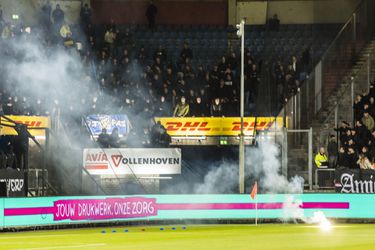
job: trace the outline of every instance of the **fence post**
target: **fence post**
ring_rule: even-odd
[[[313,137],[312,128],[310,127],[308,134],[308,171],[309,169],[308,174],[309,190],[311,191],[313,187],[313,164],[312,166],[313,160],[313,154],[312,143]]]
[[[367,89],[368,93],[370,89],[371,73],[371,58],[369,53],[367,56]]]
[[[356,34],[357,27],[355,26],[357,25],[356,20],[356,14],[354,11],[353,16],[353,44],[355,49]]]
[[[282,174],[287,177],[288,175],[288,140],[288,130],[285,126],[282,130],[283,138],[282,156]]]
[[[338,108],[339,104],[337,102],[334,110],[334,120],[335,128],[338,128],[338,114],[339,106]]]
[[[353,125],[354,127],[354,108],[353,110],[354,102],[354,78],[352,75],[351,80],[351,114]]]

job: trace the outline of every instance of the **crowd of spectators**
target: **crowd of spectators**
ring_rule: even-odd
[[[342,121],[340,127],[336,129],[338,136],[338,141],[335,136],[331,134],[327,149],[328,153],[328,157],[325,153],[324,148],[317,155],[315,159],[317,167],[329,167],[333,168],[340,167],[344,167],[352,169],[375,169],[375,125],[374,121],[375,113],[375,88],[373,84],[370,85],[370,91],[356,96],[353,107],[354,120],[352,125],[346,121]]]
[[[106,114],[127,113],[134,124],[143,124],[139,126],[134,126],[134,134],[128,136],[150,137],[153,124],[144,124],[154,116],[197,117],[211,117],[239,116],[240,57],[237,49],[228,51],[227,55],[218,56],[219,60],[213,65],[198,65],[194,63],[195,55],[187,42],[182,43],[178,59],[171,57],[172,53],[161,45],[154,51],[148,51],[147,47],[134,39],[130,30],[120,30],[114,22],[106,25],[104,32],[91,23],[91,8],[86,4],[82,4],[79,24],[70,24],[66,23],[64,10],[59,5],[53,6],[47,0],[40,9],[39,24],[31,28],[23,25],[19,19],[14,22],[5,21],[0,10],[0,32],[2,45],[9,43],[31,33],[38,38],[46,49],[52,51],[56,48],[62,48],[68,53],[74,53],[78,55],[85,70],[82,74],[82,85],[88,77],[99,84],[87,95],[82,95],[76,100],[69,100],[69,105],[63,106],[63,100],[46,101],[42,96],[28,95],[24,92],[18,92],[17,88],[0,88],[0,114],[33,115],[51,115],[58,110],[64,113],[77,113],[84,109],[83,115],[102,113]],[[297,91],[303,66],[294,55],[285,69],[280,61],[275,63],[272,72],[280,104]],[[255,102],[262,84],[261,68],[262,64],[260,58],[255,58],[250,50],[245,49],[245,115],[251,115],[255,110]],[[152,31],[157,28],[156,23],[157,8],[152,2],[145,12],[149,22],[149,27]],[[13,56],[8,46],[0,46],[0,55]],[[276,15],[269,24],[273,31],[278,30],[279,21]],[[7,82],[4,78],[5,74],[1,74],[0,81]],[[145,145],[152,139],[145,139]],[[18,53],[13,51],[14,57]]]
[[[99,93],[93,94],[91,100],[82,99],[76,102],[90,106],[93,113],[109,112],[105,103],[100,103],[100,96],[104,93],[113,98],[115,104],[110,106],[112,112],[125,111],[130,114],[144,113],[146,117],[159,116],[237,116],[239,112],[239,76],[240,59],[237,51],[229,51],[228,55],[224,55],[213,65],[194,65],[194,52],[186,41],[182,45],[179,58],[171,58],[168,51],[161,45],[154,51],[147,51],[147,47],[134,40],[130,31],[120,32],[114,23],[109,24],[101,35],[91,23],[91,10],[87,4],[82,6],[80,26],[66,24],[65,19],[65,13],[58,4],[53,8],[47,1],[40,10],[40,22],[39,27],[33,28],[34,32],[42,30],[48,46],[64,46],[67,50],[78,49],[83,64],[87,66],[89,76],[100,84]],[[285,70],[280,61],[275,64],[273,72],[275,82],[281,101],[288,97],[295,92],[299,85],[301,66],[294,55]],[[246,48],[245,59],[245,98],[247,114],[254,111],[254,104],[261,82],[260,60],[253,57],[251,52]],[[45,105],[41,99],[32,100],[27,96],[18,96],[16,92],[8,93],[3,92],[1,99],[4,113],[29,114],[41,115],[46,112],[50,115],[51,111],[38,108]],[[24,27],[13,25],[8,22],[1,22],[5,24],[0,26],[3,41],[11,39],[25,31]],[[150,23],[150,28],[154,29],[157,10],[155,5],[151,3],[146,13]],[[272,29],[277,29],[277,17],[271,20]],[[178,112],[183,96],[185,100],[183,112]],[[113,110],[114,106],[119,110]],[[148,57],[151,53],[153,58]]]

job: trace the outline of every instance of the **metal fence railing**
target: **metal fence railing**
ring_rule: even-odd
[[[288,123],[288,130],[297,130],[310,129],[318,116],[323,117],[325,126],[323,136],[318,138],[319,143],[325,143],[333,128],[337,126],[338,121],[344,120],[349,121],[353,120],[352,104],[356,93],[361,93],[368,90],[371,81],[374,77],[373,73],[375,64],[375,53],[368,54],[367,59],[356,64],[354,63],[358,60],[361,50],[363,59],[363,49],[370,40],[373,32],[371,27],[375,25],[375,20],[368,15],[368,6],[372,4],[369,0],[363,0],[351,16],[343,26],[322,57],[299,88],[296,94],[287,100],[283,106],[277,117],[284,117],[284,124]],[[291,150],[303,156],[306,155],[311,156],[306,158],[312,159],[311,150],[307,151],[306,145],[312,142],[297,133],[293,133],[288,137],[287,150]],[[281,159],[284,163],[294,159],[290,159],[287,152],[283,157],[288,157],[288,159]],[[329,98],[334,92],[337,97],[336,102],[332,103],[333,98]],[[312,170],[313,169],[309,168],[309,184],[311,184]],[[355,74],[351,73],[355,70]],[[319,123],[322,123],[319,118]]]
[[[353,14],[343,26],[321,59],[316,65],[305,81],[300,87],[298,93],[287,101],[278,116],[286,117],[290,117],[290,122],[289,127],[297,129],[304,128],[308,128],[316,117],[317,113],[329,105],[329,96],[341,85],[346,81],[351,81],[350,71],[358,57],[360,52],[371,39],[371,27],[373,21],[370,22],[367,13],[367,0],[362,1]],[[354,80],[354,91],[356,92],[360,89],[364,89],[368,88],[370,80],[372,79],[371,70],[375,62],[374,55],[370,54],[367,61],[361,67],[357,69],[358,73]],[[334,114],[334,110],[327,110],[329,114]],[[345,91],[351,91],[349,82],[348,87]],[[346,109],[346,116],[348,114]]]

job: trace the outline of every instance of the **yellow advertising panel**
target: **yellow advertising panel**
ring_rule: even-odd
[[[28,126],[28,129],[31,135],[36,136],[45,136],[45,131],[41,128],[50,128],[50,118],[46,116],[22,116],[10,115],[6,117],[18,123],[20,123],[24,124]],[[10,122],[2,117],[0,119],[0,135],[17,135],[17,133],[14,128],[5,125],[14,126],[14,123]]]
[[[165,117],[161,118],[155,118],[156,121],[160,121],[167,131],[170,136],[239,136],[241,129],[240,117],[224,117],[226,118],[218,117],[205,117],[207,118],[199,117],[200,118],[192,117],[179,118],[173,117]],[[281,128],[283,124],[283,118],[281,117],[276,118],[272,117],[246,117],[244,120],[244,133],[247,137],[253,135],[254,131],[255,119],[256,121],[256,131],[263,131]]]

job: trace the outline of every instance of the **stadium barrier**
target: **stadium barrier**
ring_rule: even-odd
[[[360,169],[339,168],[335,170],[335,181],[336,179],[335,186],[336,192],[341,193],[375,193],[375,181],[373,177],[375,174],[375,170],[368,169],[364,170]]]
[[[18,123],[24,124],[27,125],[29,131],[32,136],[40,136],[44,137],[45,135],[45,131],[44,129],[50,128],[51,124],[50,117],[46,116],[27,116],[10,115],[5,117],[8,118]],[[8,120],[3,117],[0,117],[0,134],[3,135],[18,135],[18,134],[14,128],[13,129],[14,124]]]
[[[83,167],[92,175],[122,175],[126,174],[130,175],[139,174],[181,174],[181,149],[177,148],[116,148],[106,149],[92,148],[90,149],[84,149],[83,154]]]
[[[196,219],[209,220],[220,220],[253,219],[257,217],[263,219],[282,219],[293,218],[297,213],[307,217],[313,216],[314,212],[323,211],[328,218],[375,218],[375,201],[365,194],[297,194],[293,195],[279,194],[264,195],[257,195],[253,201],[249,195],[147,195],[125,196],[93,196],[59,197],[17,198],[6,198],[0,199],[0,224],[2,228],[58,225],[124,221],[191,220]]]
[[[96,137],[101,133],[103,128],[105,128],[106,129],[108,134],[111,134],[114,128],[118,128],[119,135],[120,137],[125,136],[129,133],[130,127],[130,122],[128,116],[123,114],[111,115],[105,115],[98,114],[94,115],[90,115],[85,118],[84,122],[87,124],[88,128],[93,136]]]
[[[0,183],[6,184],[2,186],[0,193],[1,196],[6,197],[25,197],[25,193],[24,172],[21,170],[19,170],[7,168],[8,169],[0,169]]]
[[[170,117],[156,117],[154,121],[159,122],[166,128],[167,133],[171,136],[238,136],[241,131],[241,122],[240,117],[186,117],[182,118]],[[254,132],[254,128],[258,131],[263,131],[281,129],[283,126],[283,117],[244,117],[244,136],[253,136]]]

